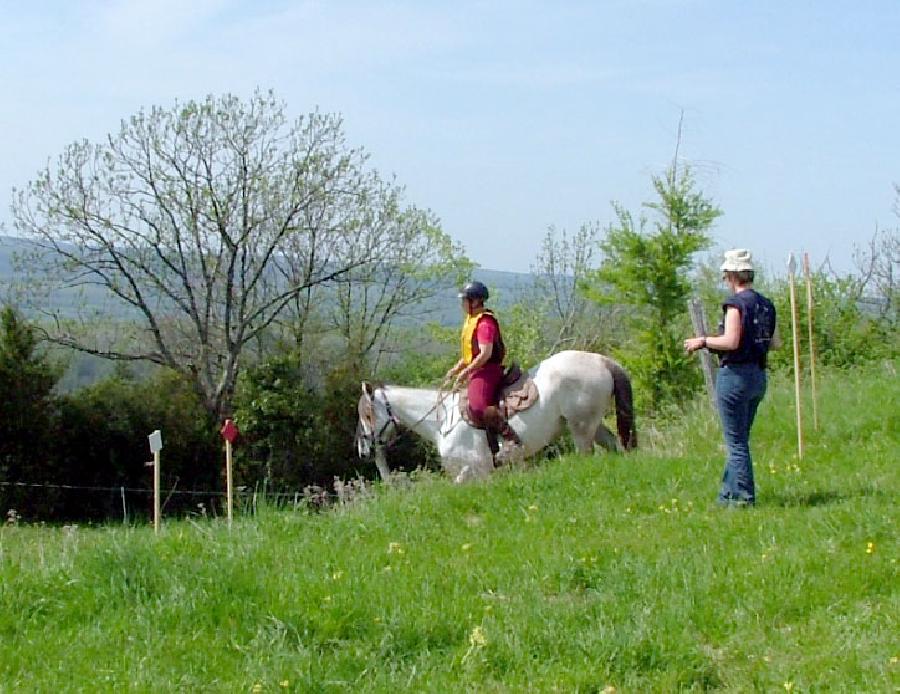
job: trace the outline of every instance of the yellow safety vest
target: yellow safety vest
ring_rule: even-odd
[[[465,365],[469,365],[474,360],[473,345],[475,332],[478,323],[482,316],[489,315],[496,318],[490,309],[484,309],[473,315],[467,315],[462,327],[461,336],[461,357]]]

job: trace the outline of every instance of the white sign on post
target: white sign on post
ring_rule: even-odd
[[[161,517],[160,498],[160,452],[162,448],[162,438],[160,430],[156,430],[148,436],[150,448],[154,458],[153,464],[154,472],[154,530],[158,535],[160,528]]]

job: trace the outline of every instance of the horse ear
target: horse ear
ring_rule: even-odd
[[[370,399],[373,395],[373,389],[370,383],[365,381],[361,382],[362,395]]]

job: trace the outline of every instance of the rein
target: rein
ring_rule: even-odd
[[[401,430],[402,423],[394,414],[386,393],[382,387],[383,399],[388,418],[373,439],[373,446],[380,447],[386,449],[392,447],[403,437],[407,430],[413,429],[417,425],[423,422],[442,405],[447,396],[440,392],[436,402],[424,415],[414,422]],[[386,441],[381,438],[387,428],[392,422],[395,426],[395,434],[390,440]]]

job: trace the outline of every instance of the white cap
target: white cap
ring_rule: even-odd
[[[726,251],[724,255],[724,262],[720,265],[720,270],[730,272],[753,271],[752,256],[750,250],[738,248]]]

